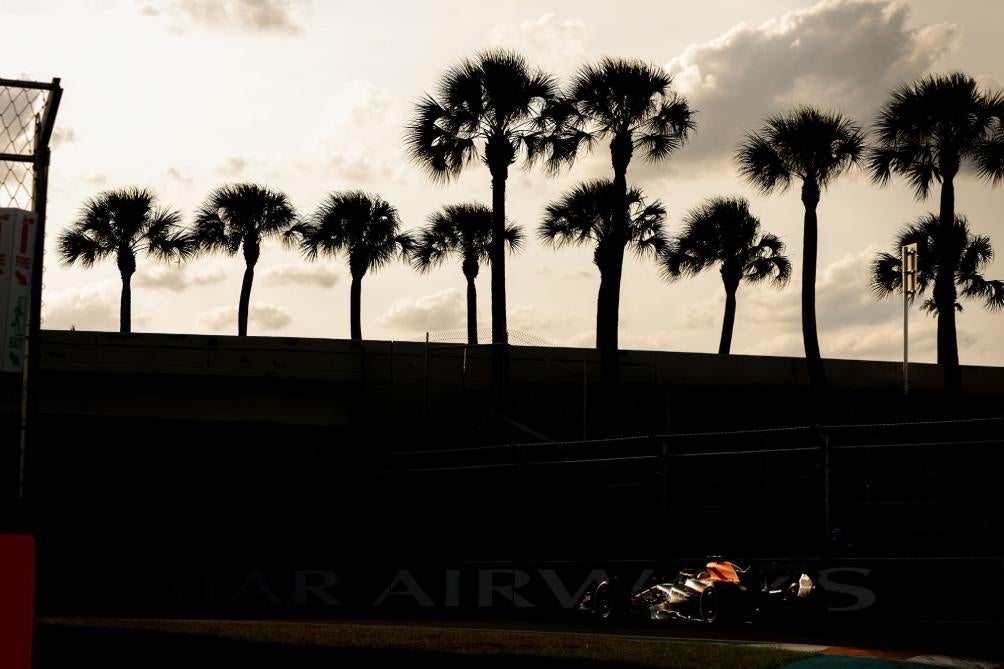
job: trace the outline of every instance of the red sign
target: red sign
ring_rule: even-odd
[[[34,620],[34,537],[26,535],[0,534],[0,665],[6,669],[30,669]]]

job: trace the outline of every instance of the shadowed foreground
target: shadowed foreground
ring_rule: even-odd
[[[36,669],[76,666],[91,666],[109,669],[132,667],[226,666],[291,668],[357,666],[521,667],[592,667],[596,669],[627,666],[671,669],[727,667],[737,669],[765,669],[783,666],[807,655],[779,649],[727,645],[676,643],[556,634],[543,635],[461,630],[396,629],[342,625],[273,623],[193,623],[147,624],[137,621],[136,625],[162,629],[130,629],[121,626],[39,625],[36,634]]]

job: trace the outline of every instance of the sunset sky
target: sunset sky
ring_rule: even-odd
[[[502,0],[490,3],[453,1],[105,0],[4,0],[1,78],[61,79],[65,90],[53,144],[43,318],[45,328],[117,330],[120,280],[113,260],[89,270],[59,267],[53,253],[58,232],[70,224],[83,200],[111,187],[147,185],[188,220],[210,189],[227,182],[254,180],[285,191],[302,213],[309,213],[332,190],[365,189],[398,206],[406,228],[417,228],[442,204],[474,200],[491,203],[488,169],[474,164],[456,184],[435,184],[406,159],[402,136],[417,99],[434,88],[446,67],[489,46],[509,46],[565,82],[579,65],[607,56],[635,57],[664,66],[676,77],[674,87],[698,110],[696,135],[668,161],[654,166],[635,159],[627,180],[667,206],[669,233],[677,233],[685,212],[712,195],[745,194],[764,227],[787,242],[797,276],[801,269],[802,209],[797,190],[766,198],[739,181],[730,157],[738,140],[768,114],[801,102],[844,111],[867,127],[892,89],[927,72],[964,71],[997,90],[1004,78],[999,28],[1004,22],[1004,3],[987,0],[773,0],[633,1],[615,2]],[[881,188],[854,172],[824,191],[819,209],[820,243],[817,291],[820,348],[825,357],[896,359],[902,354],[902,306],[895,298],[877,302],[868,291],[867,265],[877,251],[889,249],[898,227],[937,207],[936,199],[919,203],[901,179]],[[557,177],[512,168],[508,189],[508,216],[526,230],[530,243],[508,265],[510,328],[558,345],[593,346],[598,277],[590,248],[553,250],[535,240],[543,207],[578,181],[612,175],[605,144]],[[624,272],[620,344],[625,348],[715,352],[718,345],[725,294],[717,271],[670,285],[661,280],[654,263],[630,259]],[[349,332],[349,285],[344,257],[312,264],[274,242],[262,253],[251,303],[250,334],[345,338]],[[133,286],[134,331],[233,334],[244,259],[207,256],[183,265],[158,265],[141,258]],[[422,276],[401,263],[366,277],[363,286],[363,336],[368,339],[416,340],[465,327],[464,283],[458,262]],[[740,288],[733,351],[742,354],[802,355],[797,279],[784,290]],[[958,320],[962,364],[1004,365],[1004,313],[987,313],[978,302],[968,302]],[[966,174],[958,182],[957,207],[978,233],[990,235],[1004,254],[1004,192]],[[935,320],[915,310],[911,346],[914,360],[934,362]],[[489,272],[479,277],[480,324],[489,326]],[[1004,278],[1004,261],[997,261],[988,278]]]

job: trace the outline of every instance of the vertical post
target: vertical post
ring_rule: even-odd
[[[428,414],[429,392],[429,332],[426,332],[424,354],[424,381],[423,404],[423,411],[426,416]]]
[[[588,431],[588,370],[586,357],[584,355],[582,363],[582,436],[583,440],[587,439]]]
[[[828,556],[831,550],[832,538],[831,515],[831,479],[830,442],[828,433],[821,433],[822,441],[823,464],[824,512],[824,555]]]
[[[50,159],[49,143],[62,94],[59,78],[53,78],[50,85],[46,86],[47,94],[45,105],[40,117],[36,117],[35,124],[33,174],[32,207],[36,221],[36,232],[32,276],[31,296],[29,300],[29,318],[22,381],[21,426],[18,483],[18,503],[23,506],[25,498],[25,471],[30,438],[37,438],[32,432],[37,426],[37,387],[40,364],[40,333],[43,280],[48,174]]]
[[[903,294],[903,312],[904,326],[903,331],[904,335],[903,350],[903,389],[904,395],[909,395],[908,338],[908,322],[909,304],[915,293],[916,287],[917,255],[918,246],[915,242],[901,247],[901,282]]]
[[[906,291],[904,288],[903,311],[903,376],[903,391],[904,395],[909,395],[909,378],[908,355],[908,300]]]
[[[669,450],[666,441],[660,440],[659,470],[660,510],[660,557],[665,557],[668,553],[670,519],[669,496]]]

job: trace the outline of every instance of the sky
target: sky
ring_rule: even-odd
[[[668,209],[667,233],[678,234],[685,213],[710,196],[745,195],[764,228],[785,240],[797,279],[781,291],[767,287],[740,287],[732,352],[741,354],[802,355],[798,287],[802,261],[802,209],[797,190],[765,198],[740,180],[730,157],[739,139],[768,115],[802,102],[846,113],[867,128],[892,89],[930,72],[966,71],[990,89],[1000,89],[1004,74],[997,27],[1004,24],[1004,4],[993,0],[771,0],[637,1],[610,2],[503,0],[497,2],[282,0],[4,0],[1,78],[62,79],[64,93],[54,137],[50,183],[43,328],[117,330],[120,280],[113,260],[87,270],[59,265],[54,252],[57,234],[72,223],[82,202],[104,190],[134,185],[149,187],[187,220],[210,191],[225,182],[252,181],[283,190],[305,216],[330,192],[359,189],[378,194],[399,209],[405,229],[417,229],[443,204],[492,200],[488,170],[478,163],[450,185],[434,183],[404,155],[403,131],[422,95],[434,90],[445,68],[490,46],[510,47],[564,82],[582,65],[606,56],[637,58],[666,67],[674,77],[674,89],[697,109],[697,130],[685,147],[661,164],[632,161],[627,180]],[[902,304],[896,299],[876,300],[869,291],[867,267],[878,251],[890,249],[898,228],[937,208],[936,200],[918,201],[901,179],[879,188],[862,173],[852,171],[822,193],[817,298],[820,346],[824,357],[896,360],[902,357]],[[525,229],[530,243],[507,263],[509,327],[515,338],[570,346],[593,346],[598,274],[589,248],[555,250],[537,241],[535,232],[545,206],[581,180],[611,176],[608,151],[603,144],[556,177],[513,167],[507,186],[507,215]],[[251,296],[250,335],[347,338],[349,331],[349,283],[345,257],[308,262],[276,242],[264,247]],[[670,284],[661,279],[655,263],[628,259],[621,293],[621,348],[716,352],[725,298],[718,272]],[[207,255],[179,266],[140,258],[133,284],[133,331],[234,334],[244,259]],[[409,340],[456,338],[466,325],[464,282],[458,262],[419,276],[402,262],[368,275],[363,282],[362,331],[366,339]],[[962,364],[1004,365],[1004,317],[970,301],[957,319]],[[994,188],[966,173],[957,183],[957,206],[977,233],[996,237],[1004,250],[1004,188]],[[911,360],[934,362],[936,321],[914,309],[911,324]],[[489,271],[479,275],[479,325],[490,325]],[[1004,260],[987,270],[988,278],[1004,278]]]

